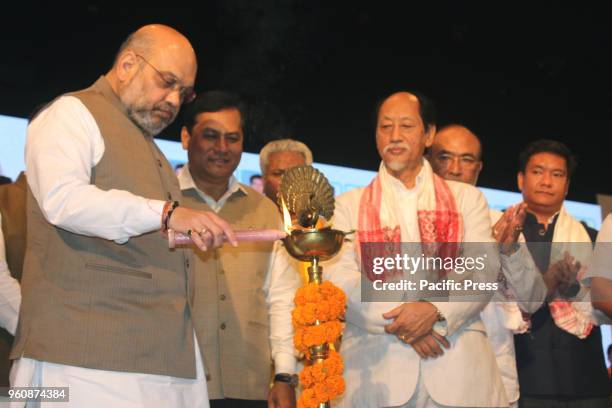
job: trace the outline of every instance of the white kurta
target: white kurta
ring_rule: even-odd
[[[346,393],[334,403],[338,406],[355,408],[401,406],[416,398],[421,398],[424,392],[437,404],[448,406],[507,406],[508,402],[491,347],[479,314],[488,302],[433,302],[446,318],[445,324],[436,324],[434,330],[447,337],[452,347],[444,350],[444,355],[435,359],[422,360],[410,345],[404,344],[396,336],[385,333],[384,326],[391,322],[381,316],[402,302],[361,302],[361,274],[354,245],[350,242],[345,244],[337,257],[323,265],[325,277],[343,289],[347,296],[346,327],[341,348],[345,363]],[[493,243],[491,224],[486,201],[482,193],[471,185],[449,181],[448,185],[455,198],[457,209],[464,218],[464,242],[481,243]],[[420,174],[413,190],[406,189],[401,182],[394,183],[396,199],[403,213],[397,215],[404,242],[420,242],[416,198],[423,182]],[[357,228],[360,199],[365,189],[359,188],[338,196],[334,219],[334,228],[347,231]],[[499,252],[488,253],[486,273],[493,282],[499,270]]]
[[[123,243],[133,236],[161,229],[161,215],[164,202],[137,196],[127,191],[117,190],[104,191],[90,184],[91,169],[99,162],[104,152],[104,141],[94,118],[77,97],[63,96],[38,115],[28,127],[25,158],[28,184],[46,219],[56,226],[75,233],[90,236],[95,236]],[[40,386],[70,386],[70,402],[61,406],[70,407],[209,407],[208,398],[201,357],[196,340],[195,344],[196,380],[156,375],[107,371],[56,364],[25,358],[16,360],[11,373],[11,384],[15,387]]]

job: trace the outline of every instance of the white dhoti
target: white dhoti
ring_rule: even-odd
[[[101,370],[52,363],[26,358],[16,360],[11,371],[11,387],[69,387],[69,402],[60,404],[62,408],[109,408],[146,408],[162,407],[209,408],[209,402],[202,358],[197,341],[194,334],[196,369],[196,379],[190,379],[159,375]],[[58,407],[58,402],[21,402],[13,401],[9,406],[13,408],[26,406],[32,408]]]

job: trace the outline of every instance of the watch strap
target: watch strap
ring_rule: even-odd
[[[274,376],[274,382],[283,382],[288,384],[295,388],[298,384],[298,377],[296,374],[280,373],[279,373]]]

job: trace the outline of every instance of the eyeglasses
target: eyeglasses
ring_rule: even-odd
[[[158,74],[158,76],[161,80],[161,87],[164,89],[168,89],[173,91],[178,89],[181,104],[190,102],[194,100],[196,96],[196,94],[193,87],[183,87],[180,80],[176,78],[174,74],[166,72],[161,72],[154,66],[145,58],[138,54],[134,54],[140,58]]]

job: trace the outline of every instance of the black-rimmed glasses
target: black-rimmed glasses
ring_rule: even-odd
[[[161,81],[161,86],[163,89],[178,90],[180,98],[181,103],[188,103],[194,100],[196,96],[196,94],[193,87],[186,87],[182,86],[181,82],[174,74],[167,72],[161,72],[145,58],[138,54],[134,54],[140,58],[157,73]]]

